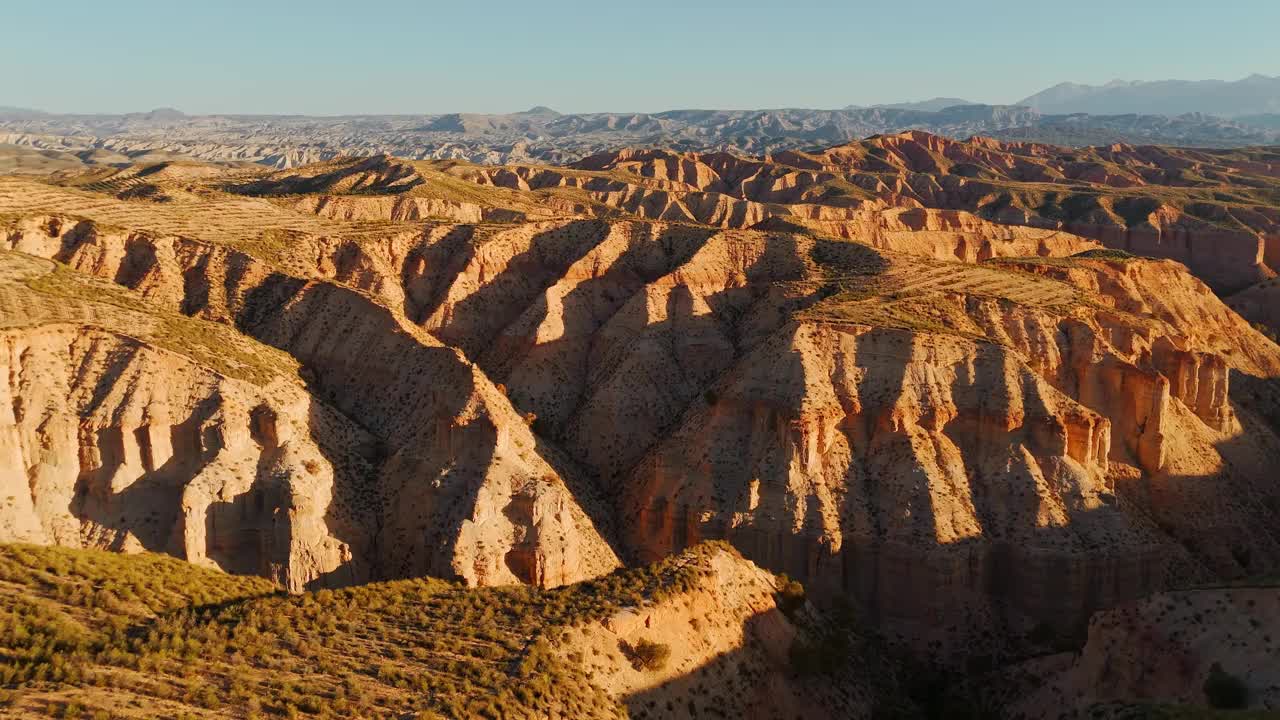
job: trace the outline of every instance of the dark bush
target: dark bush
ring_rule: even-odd
[[[660,670],[665,667],[670,655],[670,648],[667,644],[656,643],[643,638],[632,644],[628,643],[624,640],[619,642],[619,647],[623,654],[629,661],[635,670]]]
[[[1141,259],[1141,256],[1133,254],[1123,250],[1106,248],[1089,250],[1073,254],[1071,257],[1085,259],[1093,259],[1115,261],[1125,261]]]
[[[844,632],[832,632],[817,640],[805,640],[797,638],[790,648],[790,660],[793,671],[801,675],[833,674],[842,669],[853,657],[853,644]]]
[[[1246,547],[1232,547],[1230,551],[1233,558],[1240,567],[1245,570],[1249,569],[1251,562],[1251,550]]]
[[[1226,672],[1219,663],[1214,662],[1211,667],[1208,676],[1203,685],[1203,690],[1210,706],[1217,709],[1240,709],[1246,707],[1248,703],[1248,689],[1242,680]]]
[[[793,614],[805,604],[805,590],[802,584],[784,573],[777,577],[777,603],[782,612],[789,616]]]

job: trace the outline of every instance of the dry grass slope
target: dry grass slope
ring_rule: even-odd
[[[708,544],[649,567],[626,570],[592,581],[551,591],[512,587],[471,590],[433,579],[399,581],[288,596],[264,580],[204,571],[173,558],[27,546],[0,546],[0,636],[5,715],[69,717],[207,717],[369,717],[409,713],[428,718],[620,717],[626,712],[593,684],[588,676],[552,651],[565,626],[606,618],[622,607],[651,604],[693,589],[705,571],[699,559],[726,548]]]

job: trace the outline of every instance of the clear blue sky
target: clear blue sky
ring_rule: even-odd
[[[1254,72],[1280,76],[1280,0],[949,0],[816,2],[812,0],[644,1],[362,0],[291,2],[225,0],[12,0],[0,10],[0,104],[65,112],[125,112],[169,105],[190,113],[233,112],[333,114],[366,113],[506,112],[541,104],[563,111],[652,111],[677,108],[835,107],[951,96],[989,103],[1012,102],[1059,81],[1099,83],[1114,79],[1238,79]]]

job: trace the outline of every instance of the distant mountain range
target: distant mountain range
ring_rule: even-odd
[[[1255,74],[1236,81],[1209,80],[1195,81],[1178,80],[1144,81],[1114,80],[1102,85],[1092,85],[1062,82],[1011,104],[1029,108],[1045,115],[1085,114],[1096,115],[1163,115],[1171,117],[1190,114],[1211,115],[1266,127],[1275,127],[1275,118],[1268,120],[1266,116],[1280,114],[1280,77]],[[953,97],[938,97],[924,101],[873,105],[869,107],[936,112],[957,106],[980,104]],[[864,106],[852,105],[845,109],[864,109]]]
[[[1255,125],[1202,114],[1176,116],[1134,115],[1045,114],[1020,106],[959,105],[931,111],[883,107],[836,110],[788,109],[746,111],[680,110],[655,113],[560,114],[545,108],[510,114],[470,114],[324,117],[288,116],[187,115],[171,110],[119,115],[61,115],[0,112],[0,143],[116,163],[185,156],[214,161],[246,161],[284,168],[350,155],[387,154],[415,159],[457,159],[486,164],[565,163],[619,147],[660,147],[683,151],[720,151],[755,154],[830,146],[877,135],[917,129],[961,140],[978,134],[999,139],[1082,146],[1118,143],[1212,147],[1280,144],[1280,128],[1272,115]]]
[[[1280,78],[1255,74],[1237,81],[1206,80],[1202,81],[1168,80],[1162,81],[1115,81],[1099,86],[1062,83],[1030,96],[1016,103],[1046,114],[1084,113],[1105,115],[1128,114],[1155,114],[1175,116],[1190,113],[1199,113],[1228,118],[1280,113]]]
[[[870,108],[878,108],[908,110],[930,112],[938,112],[952,107],[970,105],[977,105],[982,104],[957,98],[945,97],[938,97],[923,101],[871,105]],[[865,106],[849,105],[845,109],[852,110],[865,109]]]
[[[511,114],[368,115],[332,116],[192,115],[170,108],[117,115],[97,114],[67,115],[0,106],[0,143],[75,155],[66,162],[87,158],[113,158],[112,162],[181,155],[216,161],[247,161],[284,168],[345,155],[387,154],[416,159],[459,159],[481,163],[564,163],[623,146],[660,147],[686,151],[725,151],[754,154],[828,146],[879,134],[916,130],[962,139],[975,135],[1072,146],[1107,145],[1116,143],[1217,147],[1280,144],[1280,79],[1257,75],[1235,82],[1208,81],[1114,82],[1099,87],[1062,83],[1012,105],[983,105],[952,97],[845,109],[680,110],[652,113],[560,113],[543,105]]]

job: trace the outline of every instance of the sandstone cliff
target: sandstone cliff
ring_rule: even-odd
[[[363,572],[392,577],[429,572],[482,584],[522,581],[543,585],[561,584],[610,570],[618,561],[601,532],[609,533],[607,519],[586,515],[579,502],[597,502],[589,485],[565,480],[542,454],[564,469],[568,464],[540,445],[508,400],[461,355],[424,335],[405,331],[393,314],[353,290],[276,275],[248,256],[189,240],[97,232],[79,225],[54,223],[11,235],[11,246],[30,251],[59,249],[52,254],[76,268],[116,279],[155,303],[230,322],[260,340],[288,351],[300,361],[311,389],[372,436],[363,446],[376,478],[367,486],[351,484],[355,502],[372,506],[363,528],[383,550],[368,560]],[[68,238],[47,238],[49,229],[80,229]],[[370,357],[382,357],[388,366],[379,373],[369,366]]]
[[[7,540],[166,553],[233,572],[261,574],[295,590],[314,583],[337,585],[366,581],[370,575],[370,518],[361,506],[367,468],[355,451],[368,441],[365,433],[334,410],[311,397],[291,374],[289,358],[181,316],[156,316],[101,302],[110,292],[53,269],[52,263],[6,252],[0,260],[6,284],[0,292],[4,378],[0,430],[7,500],[0,512],[0,525]]]

